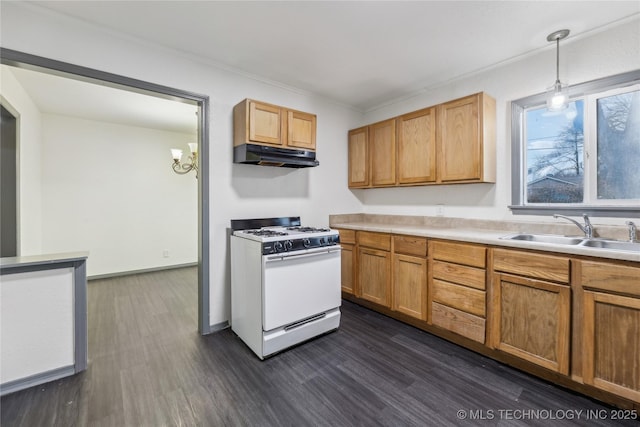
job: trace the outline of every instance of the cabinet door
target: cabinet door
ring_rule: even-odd
[[[261,103],[255,101],[251,101],[249,107],[249,139],[254,142],[259,142],[279,145],[283,145],[282,132],[282,113],[281,108],[273,105]]]
[[[570,287],[506,274],[496,274],[493,289],[493,305],[494,323],[491,334],[493,347],[554,371],[567,375],[569,367],[570,317]]]
[[[360,248],[358,252],[358,289],[361,298],[390,308],[390,291],[391,277],[390,252],[364,248]]]
[[[382,186],[395,184],[396,180],[396,135],[395,120],[391,119],[369,126],[369,134],[371,154],[371,182],[372,186]]]
[[[352,295],[355,295],[354,267],[355,257],[354,245],[350,244],[341,243],[342,250],[341,251],[341,285],[342,291]]]
[[[481,145],[479,115],[479,94],[442,104],[438,107],[439,125],[439,135],[438,140],[439,152],[438,170],[439,180],[443,182],[452,181],[481,180]]]
[[[312,114],[295,111],[288,111],[287,116],[287,123],[288,133],[287,146],[309,150],[315,150],[316,146],[316,116]]]
[[[634,298],[584,290],[583,352],[583,381],[594,386],[640,403],[640,298]]]
[[[436,180],[436,132],[435,109],[430,108],[402,116],[398,120],[398,148],[397,171],[399,184],[411,184],[432,182]]]
[[[369,152],[368,133],[368,127],[365,127],[349,131],[348,150],[348,169],[349,179],[348,186],[351,188],[365,187],[369,186],[370,182]]]
[[[421,320],[426,320],[426,300],[427,262],[426,258],[398,254],[394,254],[393,278],[393,310],[398,311]]]

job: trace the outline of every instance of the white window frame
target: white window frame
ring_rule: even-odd
[[[573,203],[527,204],[526,199],[526,181],[527,177],[526,160],[525,115],[527,110],[545,106],[547,93],[543,93],[520,99],[511,102],[511,136],[512,160],[511,164],[512,190],[512,203],[509,207],[514,214],[537,215],[550,215],[555,213],[578,216],[584,213],[594,216],[623,217],[640,216],[640,200],[597,200],[596,194],[597,186],[595,179],[597,154],[597,143],[596,138],[591,136],[596,130],[596,111],[591,111],[596,98],[600,98],[634,90],[630,86],[640,85],[640,69],[630,72],[604,78],[573,86],[568,88],[570,100],[584,98],[585,111],[584,130],[584,184],[585,198],[583,203]]]
[[[584,138],[585,142],[584,147],[584,171],[585,181],[584,186],[585,202],[592,205],[611,205],[624,206],[635,205],[640,206],[640,199],[598,199],[597,194],[597,111],[596,104],[598,99],[604,98],[640,90],[640,84],[621,87],[601,92],[585,97],[585,121]]]

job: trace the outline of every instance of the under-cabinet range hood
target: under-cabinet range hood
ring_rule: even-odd
[[[234,147],[234,163],[254,164],[256,165],[295,168],[315,167],[319,165],[319,161],[315,159],[316,153],[314,151],[274,147],[255,144],[243,144]]]

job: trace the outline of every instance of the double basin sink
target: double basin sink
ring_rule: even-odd
[[[501,239],[507,240],[524,241],[550,244],[561,245],[578,246],[612,250],[635,252],[640,252],[640,242],[623,241],[597,238],[593,238],[573,237],[556,235],[534,234],[514,234],[501,237]]]

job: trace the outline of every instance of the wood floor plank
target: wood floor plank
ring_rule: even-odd
[[[426,426],[477,425],[478,421],[457,419],[457,410],[494,411],[495,419],[482,421],[482,425],[547,425],[543,422],[499,419],[497,410],[609,410],[606,406],[543,381],[392,319],[345,301],[340,329],[262,361],[229,329],[204,337],[197,333],[197,272],[195,267],[89,281],[88,298],[89,368],[84,373],[4,396],[0,401],[0,425],[5,426],[283,426]],[[600,426],[637,424],[599,420],[589,425]],[[559,420],[553,425],[573,425],[568,421]]]

